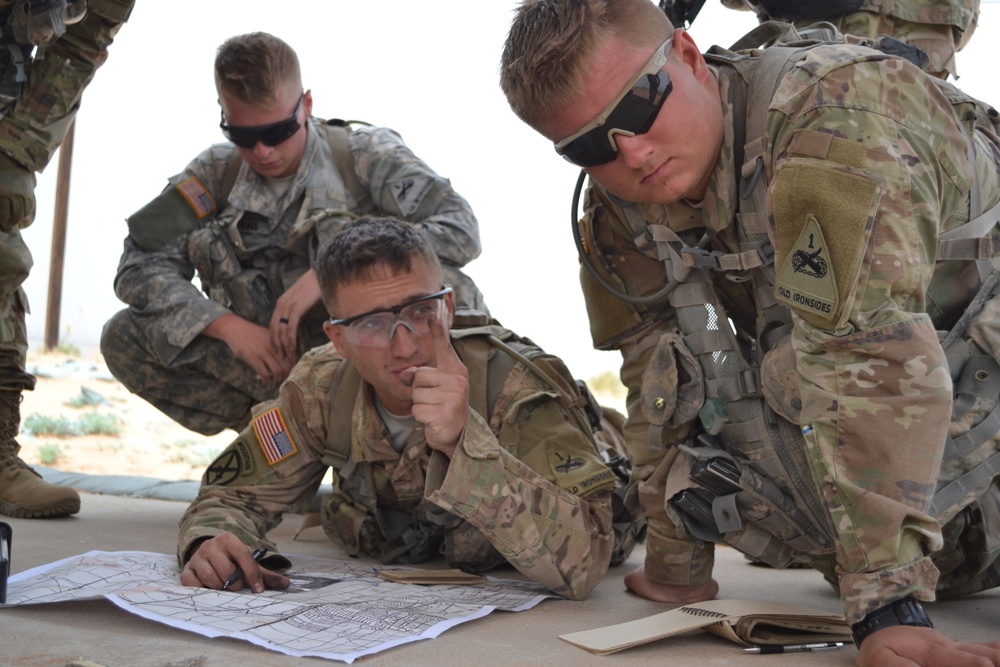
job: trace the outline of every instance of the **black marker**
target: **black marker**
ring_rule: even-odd
[[[243,578],[244,574],[241,568],[237,567],[235,571],[223,585],[222,590],[226,591],[233,585]],[[264,557],[268,550],[262,547],[256,550],[251,554],[254,561],[259,563],[262,558]]]

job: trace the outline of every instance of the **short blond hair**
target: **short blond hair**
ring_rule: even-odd
[[[545,118],[556,110],[570,104],[582,94],[582,63],[607,38],[616,37],[634,45],[655,47],[673,32],[673,27],[666,15],[650,0],[524,0],[517,10],[505,43],[500,66],[500,85],[514,113],[525,122],[536,129]]]
[[[215,78],[218,91],[255,106],[266,106],[278,102],[281,91],[288,86],[302,87],[299,60],[294,50],[281,39],[264,32],[254,32],[230,38],[219,47],[215,61]]]

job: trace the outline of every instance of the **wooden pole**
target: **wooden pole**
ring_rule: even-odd
[[[45,332],[45,349],[50,352],[58,347],[62,288],[64,267],[70,181],[75,125],[75,119],[68,130],[60,148],[51,250]]]

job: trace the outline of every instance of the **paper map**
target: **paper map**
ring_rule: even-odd
[[[117,552],[93,551],[16,574],[9,579],[7,606],[105,598],[124,610],[145,618],[211,637],[223,636],[240,639],[289,655],[321,657],[351,663],[357,658],[416,640],[433,638],[453,626],[485,616],[494,610],[523,611],[554,595],[535,583],[489,578],[481,584],[425,586],[390,582],[377,576],[381,569],[404,569],[354,561],[341,561],[286,555],[293,563],[290,589],[253,594],[247,590],[228,592],[181,586],[175,556],[137,551]]]

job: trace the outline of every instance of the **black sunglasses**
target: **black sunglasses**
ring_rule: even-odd
[[[672,89],[672,84],[669,74],[663,69],[672,44],[672,36],[655,50],[654,54],[632,82],[593,120],[578,131],[555,144],[556,152],[569,161],[581,167],[591,167],[615,161],[618,149],[614,134],[633,136],[648,132]]]
[[[273,147],[285,142],[295,134],[301,127],[297,119],[304,97],[304,90],[292,114],[288,119],[266,125],[246,127],[227,125],[224,112],[221,112],[220,128],[227,139],[239,147],[250,149],[254,148],[258,141],[266,146]]]

